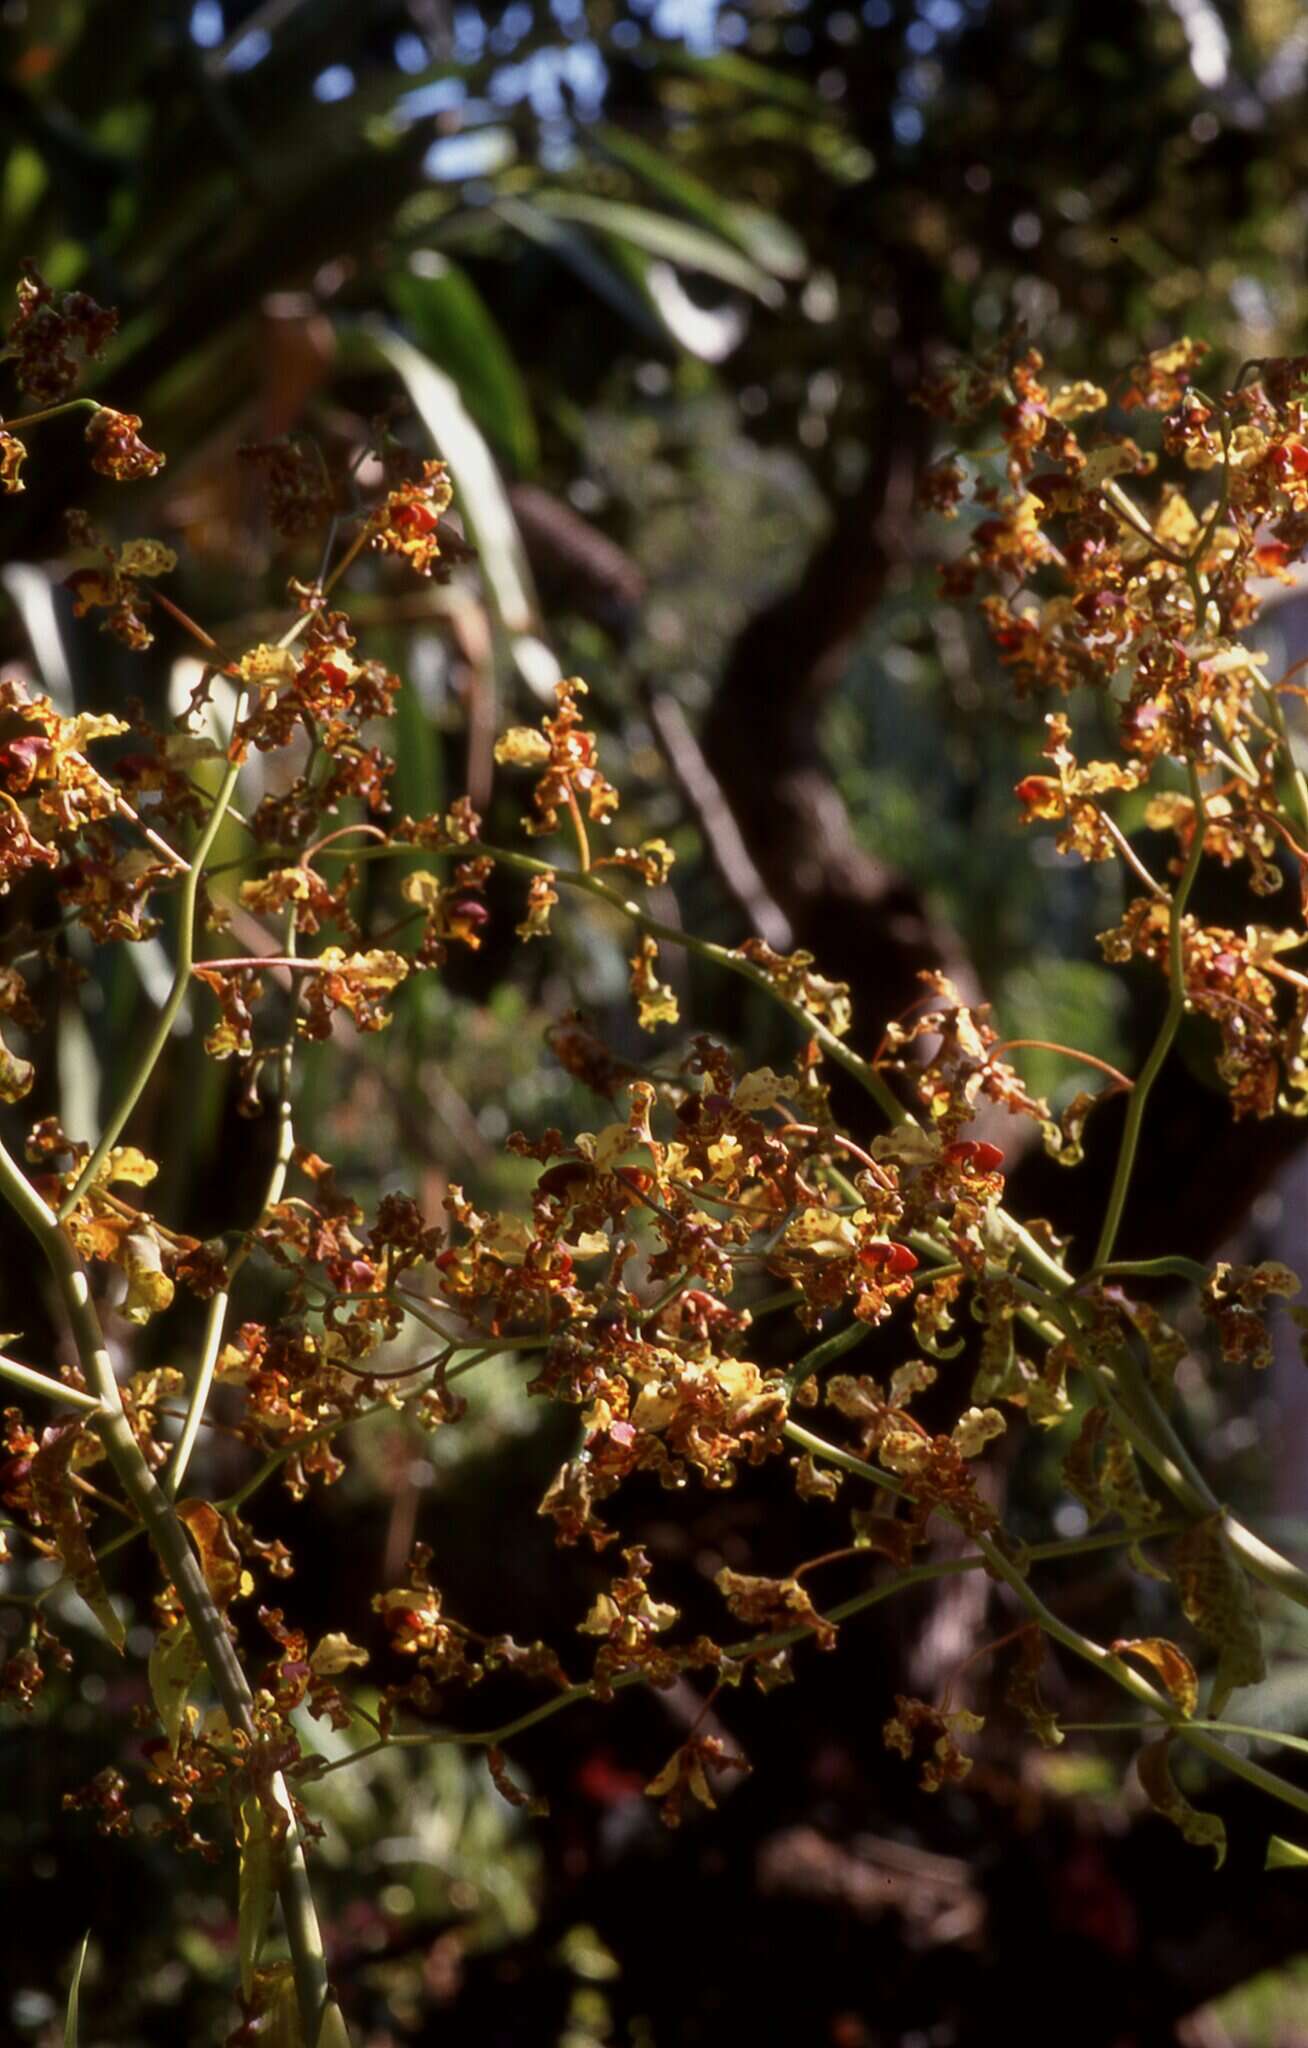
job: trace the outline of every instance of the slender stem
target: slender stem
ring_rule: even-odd
[[[851,1452],[832,1444],[801,1425],[789,1420],[784,1427],[784,1433],[788,1439],[813,1455],[839,1467],[898,1497],[910,1497],[909,1490],[900,1481]],[[956,1519],[943,1510],[949,1520]]]
[[[1135,1085],[1130,1078],[1108,1062],[1083,1050],[1045,1039],[1027,1038],[1010,1038],[987,1048],[987,1065],[1008,1051],[1018,1049],[1036,1049],[1060,1054],[1099,1071],[1113,1080],[1120,1091],[1130,1091]]]
[[[288,954],[235,956],[223,958],[206,958],[198,963],[194,971],[213,971],[234,972],[281,969],[289,973],[297,972],[309,974],[338,971],[334,964]]]
[[[425,1747],[438,1744],[472,1747],[497,1746],[565,1709],[596,1698],[591,1683],[578,1683],[496,1729],[479,1731],[427,1730],[392,1735],[315,1767],[307,1774],[319,1778],[388,1749]],[[987,1558],[980,1554],[934,1560],[911,1566],[842,1602],[824,1608],[822,1621],[840,1624],[911,1587],[986,1568]],[[813,1625],[801,1625],[724,1646],[722,1655],[733,1662],[745,1663],[801,1643],[814,1633]],[[1024,1554],[1031,1559],[1063,1559],[1126,1545],[1134,1540],[1130,1535],[1114,1532],[1033,1545]],[[649,1682],[642,1670],[621,1673],[610,1682],[614,1692]]]
[[[214,637],[160,589],[154,588],[151,593],[153,598],[188,633],[210,652],[221,655],[222,651]]]
[[[600,877],[555,867],[534,857],[479,841],[484,851],[507,866],[529,874],[546,874],[559,883],[599,897],[652,936],[689,950],[761,988],[866,1089],[892,1124],[917,1126],[917,1119],[898,1100],[872,1064],[860,1057],[804,1006],[783,994],[766,973],[737,953],[649,916],[636,902],[611,889]],[[1149,1412],[1149,1428],[1132,1424],[1133,1442],[1191,1515],[1209,1515],[1220,1506],[1146,1384],[1141,1401]],[[1247,1568],[1263,1582],[1308,1608],[1308,1575],[1260,1540],[1228,1513],[1224,1517],[1225,1530]],[[1077,1283],[1069,1270],[1005,1209],[996,1210],[996,1220],[1027,1268],[1056,1296],[1068,1294]],[[1125,1142],[1117,1170],[1117,1200],[1123,1206],[1150,1087],[1171,1043],[1160,1040],[1134,1087],[1128,1111],[1128,1133],[1134,1134],[1128,1157]],[[1185,901],[1202,853],[1203,825],[1202,792],[1191,769],[1197,804],[1195,841],[1172,906]],[[1180,952],[1180,921],[1174,914],[1173,1005],[1184,975],[1175,972],[1175,954]],[[361,849],[358,858],[406,851],[406,847]],[[1108,1255],[1101,1248],[1093,1263],[1096,1269],[1108,1262]],[[1124,1346],[1126,1370],[1139,1372]],[[877,1483],[889,1484],[888,1475],[877,1475]]]
[[[57,1401],[61,1401],[89,1414],[99,1415],[102,1405],[99,1399],[50,1376],[6,1356],[0,1356],[0,1377],[27,1390]]]
[[[1102,1268],[1092,1267],[1078,1278],[1077,1287],[1080,1291],[1100,1279],[1120,1276],[1133,1276],[1155,1278],[1181,1278],[1198,1287],[1206,1285],[1210,1276],[1208,1268],[1199,1262],[1179,1255],[1141,1260],[1113,1260]]]
[[[1202,860],[1206,823],[1204,798],[1198,771],[1192,762],[1189,772],[1194,814],[1193,839],[1183,872],[1172,898],[1169,923],[1169,998],[1163,1021],[1130,1098],[1115,1171],[1093,1264],[1099,1268],[1110,1262],[1127,1199],[1144,1118],[1151,1089],[1170,1052],[1187,1005],[1183,924],[1187,902]]]
[[[915,1121],[873,1065],[851,1049],[821,1019],[778,988],[771,977],[740,953],[655,918],[592,872],[563,870],[534,857],[479,841],[478,846],[497,861],[527,874],[541,874],[599,898],[636,924],[641,931],[695,953],[760,988],[793,1017],[836,1063],[850,1071],[894,1125]],[[411,851],[406,847],[396,847],[397,854]]]
[[[575,792],[570,781],[565,786],[566,797],[577,845],[579,865],[582,873],[588,873],[591,868],[591,859],[588,835]]]
[[[173,981],[154,1028],[133,1069],[126,1088],[85,1168],[59,1209],[59,1221],[64,1221],[96,1178],[107,1155],[121,1133],[166,1046],[174,1021],[187,995],[194,957],[195,923],[199,890],[207,859],[233,801],[242,765],[239,749],[233,744],[250,695],[243,685],[235,705],[227,766],[195,849],[179,897],[177,958]],[[369,529],[365,526],[351,543],[322,587],[325,598],[365,544]],[[282,635],[277,646],[288,649],[306,630],[311,614],[306,610]]]
[[[154,851],[164,858],[175,873],[184,874],[190,865],[174,848],[148,825],[129,802],[115,791],[114,799],[117,815],[135,827]]]
[[[199,891],[206,860],[220,830],[237,785],[241,764],[239,758],[229,758],[219,789],[192,856],[190,869],[179,892],[177,956],[172,984],[154,1026],[134,1064],[124,1092],[109,1117],[99,1142],[59,1209],[59,1220],[64,1221],[94,1182],[145,1089],[169,1039],[174,1022],[188,994],[194,955],[195,927]],[[243,713],[246,696],[243,691],[236,706],[234,730]]]
[[[824,1340],[797,1359],[785,1375],[786,1386],[791,1393],[808,1378],[818,1373],[871,1335],[872,1324],[855,1320],[849,1327]]]
[[[1119,484],[1114,480],[1108,480],[1101,487],[1101,495],[1109,504],[1115,513],[1141,537],[1148,541],[1153,550],[1161,557],[1184,569],[1188,568],[1188,558],[1160,540]]]
[[[1308,779],[1294,758],[1291,736],[1279,690],[1268,690],[1266,694],[1272,719],[1280,738],[1289,772],[1299,817],[1306,836],[1308,836]]]
[[[167,1496],[158,1485],[128,1421],[86,1277],[62,1228],[5,1148],[0,1143],[0,1193],[37,1240],[51,1268],[72,1331],[83,1373],[99,1398],[100,1412],[93,1424],[124,1491],[146,1527],[166,1576],[175,1588],[228,1721],[253,1745],[258,1741],[251,1691],[223,1619],[214,1603],[194,1549]],[[328,1994],[325,1958],[289,1793],[280,1774],[273,1778],[274,1793],[288,1815],[282,1871],[278,1890],[291,1949],[302,2031],[309,2048],[316,2042]]]
[[[45,421],[76,410],[88,410],[94,413],[105,409],[98,400],[84,396],[63,401],[17,418],[4,420],[4,432],[12,434]]]
[[[974,1539],[986,1568],[1007,1585],[1045,1633],[1083,1661],[1088,1662],[1142,1702],[1182,1738],[1223,1767],[1298,1810],[1308,1813],[1308,1793],[1238,1754],[1204,1728],[1182,1718],[1173,1702],[1122,1660],[1062,1620],[1040,1599],[1019,1568],[993,1539],[980,1533]],[[803,1431],[815,1455],[823,1456],[876,1484],[883,1484],[887,1476],[862,1460]]]
[[[254,1238],[250,1235],[236,1251],[229,1264],[226,1285],[210,1301],[196,1374],[183,1427],[164,1481],[167,1491],[175,1497],[185,1474],[204,1417],[221,1346],[232,1283],[253,1248]],[[293,1021],[281,1048],[278,1067],[277,1130],[274,1159],[255,1230],[282,1196],[294,1146],[294,1131],[291,1095],[294,1053]],[[286,920],[286,952],[293,959],[297,927],[296,911],[290,908]]]
[[[1167,893],[1163,886],[1157,881],[1139,857],[1105,805],[1096,802],[1094,807],[1102,824],[1117,847],[1119,854],[1150,893],[1157,898],[1164,898]]]

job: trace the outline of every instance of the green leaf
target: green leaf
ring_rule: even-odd
[[[801,80],[766,64],[730,51],[721,51],[708,56],[701,56],[673,43],[657,46],[656,55],[661,64],[689,72],[694,76],[730,86],[753,97],[769,100],[802,112],[816,114],[822,111],[822,105],[810,87]]]
[[[600,149],[693,220],[734,244],[742,253],[780,279],[792,280],[803,275],[808,263],[800,238],[779,219],[759,208],[726,200],[710,185],[639,138],[621,129],[606,125],[594,132]]]
[[[469,412],[454,380],[430,361],[418,348],[379,322],[368,321],[355,333],[399,375],[419,416],[441,455],[449,462],[458,507],[478,552],[484,588],[498,625],[506,635],[519,672],[535,693],[552,702],[552,685],[559,677],[558,665],[537,637],[538,608],[526,555],[502,477],[482,433]]]
[[[1136,1768],[1139,1781],[1153,1807],[1177,1827],[1186,1841],[1192,1845],[1213,1848],[1218,1869],[1225,1860],[1227,1841],[1225,1826],[1220,1817],[1194,1808],[1176,1786],[1170,1771],[1171,1737],[1145,1746],[1137,1755]]]
[[[760,208],[740,202],[724,202],[727,219],[737,241],[759,266],[778,279],[789,282],[800,280],[808,271],[808,256],[801,237],[784,221]]]
[[[1194,1524],[1178,1539],[1171,1556],[1172,1574],[1183,1611],[1202,1638],[1219,1652],[1208,1711],[1210,1718],[1219,1718],[1233,1690],[1261,1682],[1266,1672],[1260,1626],[1250,1583],[1223,1533],[1221,1517],[1217,1514]]]
[[[396,700],[393,746],[396,770],[390,786],[391,800],[398,814],[419,818],[429,817],[441,809],[447,800],[443,767],[441,735],[416,685],[408,680]],[[386,865],[399,878],[424,866],[424,856],[419,848]],[[431,979],[424,976],[423,986]]]
[[[515,197],[500,197],[492,210],[525,238],[543,246],[652,344],[664,348],[669,342],[668,332],[638,283],[634,283],[623,267],[610,262],[583,231]]]
[[[75,1960],[66,2007],[64,2030],[64,2048],[78,2048],[79,2034],[79,2019],[80,1985],[86,1958],[90,1935],[89,1928],[84,1936]]]
[[[301,2027],[293,1967],[288,1961],[279,1961],[255,1970],[251,1992],[245,1994],[249,2017],[259,2027],[258,2038],[262,2048],[306,2048],[305,2036]],[[318,2048],[327,2037],[320,2028]]]
[[[183,1620],[180,1624],[157,1634],[148,1660],[148,1677],[155,1708],[173,1755],[177,1754],[191,1687],[203,1667],[203,1657],[188,1622]]]
[[[538,434],[525,383],[501,330],[466,271],[433,250],[416,251],[407,268],[393,271],[387,281],[387,298],[426,355],[455,381],[468,408],[484,432],[520,473],[534,472],[539,460]]]
[[[1279,1869],[1299,1869],[1308,1868],[1308,1851],[1282,1837],[1273,1835],[1268,1842],[1264,1869],[1268,1871]]]
[[[665,214],[624,202],[568,192],[543,192],[537,196],[537,205],[551,216],[578,222],[681,267],[706,274],[769,305],[776,305],[780,296],[779,287],[753,262],[716,235]]]
[[[351,2048],[350,2037],[340,2008],[334,1999],[329,2001],[324,2011],[315,2048]]]
[[[275,1847],[266,1813],[257,1795],[250,1793],[242,1799],[238,1813],[236,1834],[239,1857],[238,1910],[239,1951],[242,1994],[247,2001],[253,1999],[256,1967],[266,1937],[275,1887]]]

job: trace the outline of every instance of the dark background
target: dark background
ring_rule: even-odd
[[[1109,977],[1092,942],[1119,903],[1119,875],[1051,860],[1013,824],[1012,781],[1037,760],[1041,707],[1012,706],[968,617],[936,598],[935,565],[959,540],[912,505],[934,430],[908,396],[944,349],[982,349],[1018,321],[1064,374],[1112,382],[1139,351],[1186,331],[1211,342],[1217,385],[1247,357],[1304,348],[1308,30],[1291,2],[878,0],[859,6],[349,4],[340,0],[118,5],[6,0],[0,92],[0,281],[28,258],[122,310],[122,334],[94,388],[141,415],[170,466],[127,498],[90,499],[75,426],[51,423],[5,516],[0,660],[88,707],[185,690],[187,643],[169,629],[140,661],[69,617],[60,513],[75,492],[116,536],[151,532],[186,551],[174,594],[225,640],[262,636],[312,555],[275,541],[236,446],[299,428],[338,456],[389,406],[400,437],[450,455],[479,567],[430,592],[365,566],[351,607],[369,646],[405,677],[396,808],[426,813],[466,787],[512,832],[515,794],[490,788],[496,726],[536,716],[542,646],[586,677],[629,838],[659,831],[676,845],[678,914],[707,936],[809,946],[870,1028],[911,1002],[928,965],[992,1000],[1004,1031],[1073,1041],[1131,1067],[1152,1026],[1156,992]],[[1308,2042],[1292,1961],[1308,1944],[1302,1877],[1261,1874],[1269,1814],[1228,1783],[1191,1787],[1228,1819],[1233,1853],[1221,1875],[1141,1807],[1124,1742],[1083,1736],[1033,1757],[998,1704],[968,1784],[930,1802],[878,1740],[896,1688],[938,1695],[974,1644],[1013,1622],[978,1574],[875,1611],[777,1696],[724,1695],[714,1711],[755,1769],[675,1835],[640,1792],[699,1710],[688,1687],[557,1717],[514,1747],[513,1766],[553,1803],[549,1822],[524,1822],[456,1748],[386,1758],[325,1781],[319,1878],[341,1998],[361,2043],[832,2043],[834,2048],[915,2048],[1054,2035],[1070,2046]],[[34,1725],[5,1714],[0,1851],[14,1878],[0,1997],[17,2040],[58,2040],[69,1956],[90,1925],[82,2039],[115,2047],[222,2039],[235,1944],[233,1870],[180,1861],[145,1830],[108,1844],[59,1800],[110,1760],[133,1770],[143,1664],[109,1665],[69,1612],[76,1673],[52,1685]],[[500,1147],[507,1130],[605,1121],[543,1047],[547,1021],[580,1002],[633,1053],[616,932],[569,912],[553,950],[500,945],[404,992],[386,1040],[305,1060],[297,1121],[359,1192],[414,1186],[435,1209],[450,1180],[507,1202],[524,1183]],[[294,1543],[300,1569],[279,1595],[297,1624],[369,1638],[368,1599],[423,1538],[452,1613],[569,1647],[602,1568],[549,1546],[534,1506],[569,1440],[569,1417],[523,1400],[511,1360],[489,1367],[457,1432],[357,1431],[347,1479],[301,1508],[262,1494],[257,1525]],[[1123,1241],[1136,1253],[1300,1250],[1299,1125],[1233,1126],[1198,1035],[1157,1094]],[[158,1209],[199,1234],[257,1210],[271,1140],[198,1046],[179,1036],[132,1129],[164,1162]],[[721,1496],[635,1496],[629,1522],[693,1624],[714,1625],[716,1566],[785,1571],[832,1510],[795,1503],[781,1472]],[[1287,1357],[1251,1403],[1193,1363],[1186,1411],[1219,1491],[1301,1530],[1300,1363]],[[121,1073],[166,955],[121,947],[53,1016],[41,1112],[89,1129]],[[1086,1241],[1101,1210],[1115,1132],[1106,1109],[1077,1176],[1026,1160],[1015,1200]],[[1092,1633],[1141,1633],[1165,1608],[1111,1553],[1054,1584],[1054,1600]],[[736,991],[673,962],[685,1016],[768,1057],[778,1027]],[[1054,1448],[1036,1443],[1003,1471],[1015,1533],[1071,1531]],[[44,1314],[23,1247],[7,1241],[0,1326],[32,1333]],[[1308,1725],[1299,1640],[1274,1637],[1277,1725]],[[1070,1721],[1114,1711],[1068,1669],[1050,1687]],[[245,1455],[215,1438],[196,1470],[217,1491],[238,1482]],[[1265,628],[1279,659],[1303,651],[1293,594]],[[180,1364],[191,1336],[180,1311],[144,1353]],[[139,1559],[115,1583],[142,1624],[152,1587]],[[516,1710],[509,1690],[470,1703],[478,1727]],[[269,1281],[248,1270],[241,1313],[267,1308]],[[1036,1055],[1033,1082],[1066,1091],[1067,1069]],[[470,423],[493,464],[460,468]],[[991,1702],[984,1662],[955,1697]],[[1273,1966],[1279,1979],[1210,2007]]]

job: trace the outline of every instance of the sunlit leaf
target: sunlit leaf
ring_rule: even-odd
[[[1250,1584],[1223,1532],[1220,1515],[1195,1523],[1177,1540],[1172,1553],[1172,1572],[1184,1614],[1204,1640],[1219,1652],[1209,1709],[1210,1716],[1219,1718],[1233,1690],[1261,1682],[1266,1671],[1259,1621]]]
[[[495,202],[495,212],[519,234],[545,248],[647,340],[659,348],[667,345],[668,334],[646,297],[621,266],[612,263],[580,229],[517,198],[502,197]]]
[[[262,2048],[306,2048],[301,2025],[293,1970],[290,1962],[280,1961],[254,1970],[251,1991],[246,1994],[250,2020],[259,2023],[258,2039]],[[324,2037],[320,2031],[319,2048]]]
[[[315,2048],[351,2048],[350,2036],[339,2006],[334,1999],[329,2001],[324,2011]]]
[[[558,675],[557,665],[551,661],[552,678],[540,674],[536,603],[529,566],[503,481],[487,443],[463,401],[456,382],[408,341],[375,321],[364,329],[369,345],[399,375],[420,418],[457,480],[456,502],[476,546],[484,585],[501,628],[507,635],[526,681],[545,695]]]
[[[153,1701],[172,1753],[176,1755],[185,1718],[190,1689],[203,1667],[203,1657],[188,1622],[184,1621],[157,1634],[149,1657],[148,1674]]]
[[[237,1816],[236,1834],[239,1859],[238,1907],[240,1972],[243,1997],[250,2001],[254,1993],[256,1968],[267,1932],[275,1888],[274,1868],[276,1849],[265,1809],[256,1794],[249,1793],[242,1799]]]
[[[762,209],[735,202],[628,130],[605,124],[594,135],[603,151],[695,221],[733,243],[743,253],[779,278],[791,279],[801,275],[806,267],[805,251],[794,232]],[[775,76],[764,67],[750,67],[751,74],[760,73],[770,81]],[[805,105],[812,104],[807,88],[799,87]]]
[[[1140,1639],[1116,1639],[1109,1646],[1114,1655],[1130,1656],[1150,1664],[1159,1675],[1181,1713],[1188,1718],[1195,1713],[1198,1697],[1198,1678],[1191,1660],[1174,1644],[1163,1638],[1152,1637]]]
[[[757,265],[719,238],[671,216],[630,204],[571,192],[545,192],[537,195],[536,204],[555,217],[576,221],[684,268],[699,271],[769,304],[777,304],[778,288]]]
[[[752,96],[777,102],[801,112],[817,113],[821,106],[810,86],[787,70],[749,58],[730,50],[721,50],[704,56],[672,41],[658,45],[657,55],[663,64],[727,85]]]
[[[177,1503],[176,1514],[188,1529],[196,1548],[207,1585],[216,1606],[224,1612],[238,1595],[251,1589],[252,1583],[242,1567],[240,1553],[226,1519],[211,1503],[191,1498]]]
[[[500,328],[466,271],[432,250],[417,251],[408,268],[392,271],[386,283],[390,302],[428,358],[454,380],[467,407],[488,439],[498,446],[520,474],[535,470],[539,454],[537,431],[524,379]]]
[[[83,1938],[75,1960],[66,2006],[63,2041],[65,2048],[79,2048],[79,2020],[80,1986],[88,1948],[90,1933],[89,1929]]]
[[[1278,1869],[1308,1869],[1308,1851],[1280,1836],[1273,1835],[1268,1842],[1264,1869],[1268,1871]]]

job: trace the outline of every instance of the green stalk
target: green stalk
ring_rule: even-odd
[[[1111,1261],[1133,1173],[1143,1121],[1151,1089],[1170,1051],[1187,1006],[1184,965],[1183,922],[1187,903],[1202,859],[1206,824],[1204,798],[1197,769],[1191,763],[1188,775],[1195,812],[1193,841],[1178,885],[1173,894],[1169,922],[1169,997],[1166,1012],[1143,1069],[1129,1097],[1126,1119],[1104,1221],[1092,1264],[1100,1269]]]
[[[93,413],[105,409],[97,399],[83,396],[66,400],[19,417],[5,420],[3,424],[6,433],[17,434],[30,427],[67,413],[79,410],[87,410]]]
[[[206,862],[235,793],[242,763],[229,758],[214,802],[191,857],[190,868],[179,888],[177,959],[171,988],[132,1070],[122,1096],[111,1113],[101,1137],[76,1182],[59,1207],[59,1221],[64,1221],[98,1177],[109,1152],[114,1147],[165,1049],[175,1021],[188,993],[194,959],[195,924],[199,892]],[[238,699],[232,729],[239,725],[247,699],[244,690]]]
[[[1308,835],[1308,780],[1294,758],[1290,730],[1278,689],[1267,689],[1263,693],[1283,748],[1302,828]]]
[[[319,1778],[389,1749],[437,1746],[496,1747],[561,1711],[596,1698],[590,1682],[573,1685],[496,1729],[479,1731],[427,1730],[388,1736],[313,1768],[308,1774]],[[895,1576],[823,1610],[822,1620],[840,1624],[911,1587],[985,1568],[988,1561],[983,1554],[934,1560],[906,1568]],[[741,1664],[801,1643],[813,1634],[813,1626],[800,1625],[723,1647],[723,1657]],[[1128,1545],[1134,1538],[1114,1532],[1056,1541],[1028,1548],[1026,1555],[1032,1559],[1062,1559]],[[648,1682],[642,1670],[619,1674],[609,1682],[613,1691],[625,1690]],[[855,1460],[864,1477],[874,1471]],[[825,1446],[827,1455],[835,1454],[837,1446]]]
[[[1228,1748],[1223,1742],[1181,1716],[1172,1701],[1117,1656],[1057,1617],[1040,1599],[1019,1568],[989,1536],[978,1535],[973,1537],[987,1570],[1004,1582],[1046,1634],[1137,1698],[1166,1723],[1173,1734],[1189,1742],[1213,1761],[1299,1811],[1308,1813],[1308,1793]],[[801,1433],[815,1453],[875,1484],[884,1486],[887,1476],[872,1465],[805,1432]]]
[[[222,1342],[232,1283],[252,1248],[252,1239],[247,1239],[229,1262],[227,1284],[210,1301],[195,1379],[183,1425],[163,1484],[174,1498],[184,1477],[205,1413]],[[294,1146],[294,1130],[291,1094],[294,1053],[294,1013],[278,1064],[277,1133],[273,1165],[255,1229],[282,1196]],[[296,912],[292,907],[286,915],[285,952],[293,958],[296,944]]]
[[[917,1125],[917,1119],[901,1104],[873,1066],[847,1046],[800,1004],[780,994],[764,972],[731,951],[650,917],[635,901],[620,895],[595,874],[558,869],[532,856],[478,842],[496,860],[527,874],[549,874],[559,883],[599,897],[645,932],[697,954],[761,988],[867,1090],[893,1125]],[[1174,1037],[1185,1004],[1180,920],[1202,855],[1204,809],[1197,773],[1190,769],[1197,810],[1195,839],[1174,899],[1171,927],[1171,988],[1168,1015],[1142,1075],[1133,1088],[1123,1142],[1115,1173],[1113,1202],[1094,1267],[1108,1263],[1125,1202],[1149,1091]],[[1219,1504],[1124,1345],[1120,1369],[1147,1420],[1133,1423],[1132,1439],[1176,1498],[1195,1516],[1219,1512]],[[1228,1512],[1224,1514],[1224,1529],[1248,1570],[1263,1583],[1308,1608],[1308,1575],[1259,1539]],[[1057,1296],[1073,1291],[1076,1278],[1002,1207],[995,1218],[1028,1267]]]
[[[0,1192],[37,1241],[51,1269],[70,1324],[82,1370],[98,1401],[100,1411],[92,1422],[125,1493],[148,1532],[165,1574],[176,1590],[220,1702],[231,1724],[253,1744],[258,1741],[250,1689],[222,1616],[215,1605],[194,1550],[170,1500],[160,1488],[130,1427],[86,1278],[63,1229],[4,1147],[0,1144]],[[278,1891],[291,1951],[302,2030],[307,2044],[315,2045],[328,1996],[325,1959],[304,1858],[285,1781],[279,1774],[273,1779],[274,1791],[288,1818],[282,1870]]]
[[[92,1416],[99,1416],[103,1404],[98,1399],[46,1374],[5,1356],[0,1356],[0,1377],[28,1391],[58,1401],[62,1401]]]

